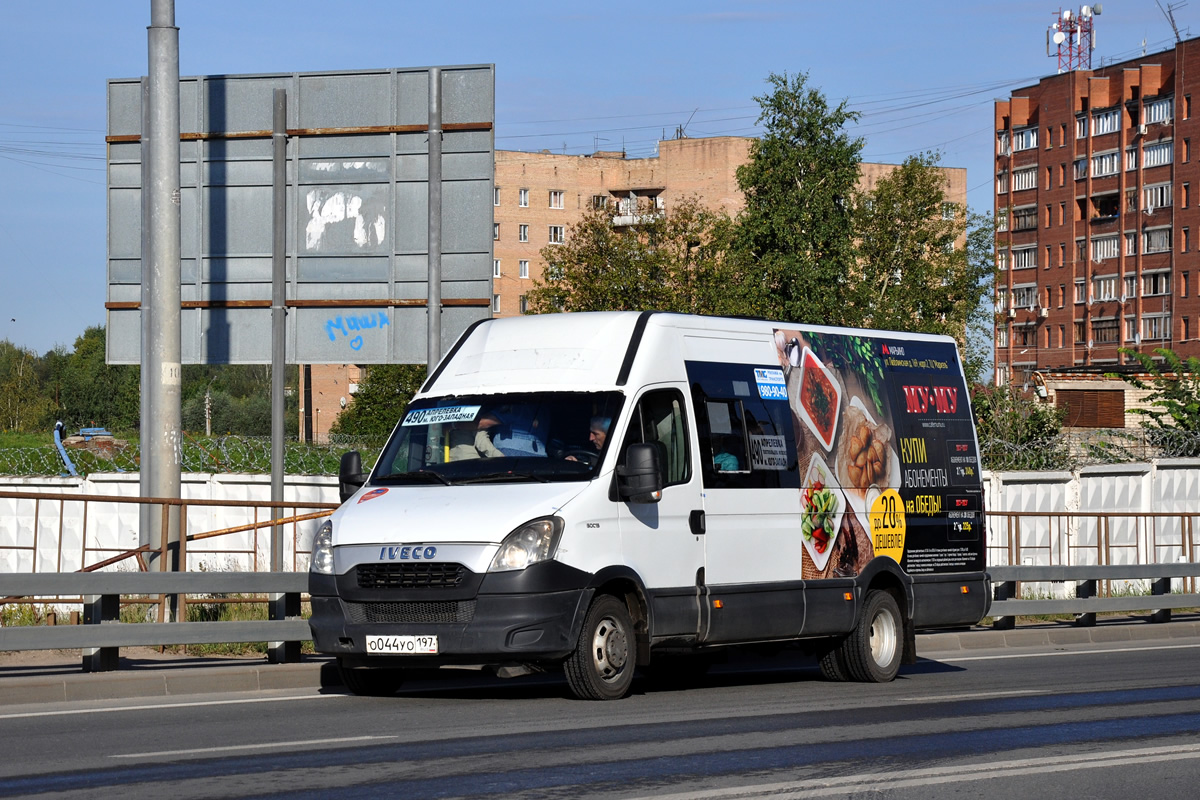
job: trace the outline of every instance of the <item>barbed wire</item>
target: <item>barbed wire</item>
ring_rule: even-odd
[[[181,470],[186,473],[234,473],[267,474],[271,472],[271,439],[267,437],[223,436],[210,439],[185,438],[181,455]],[[355,449],[361,453],[364,466],[368,468],[376,461],[384,444],[384,440],[365,440],[342,436],[326,444],[286,441],[284,449],[284,470],[286,474],[312,476],[337,475],[342,454]],[[68,475],[69,471],[54,445],[33,447],[0,448],[0,475],[29,477]],[[68,448],[67,453],[77,472],[82,475],[98,472],[137,472],[140,468],[140,445],[133,443],[126,446],[109,449],[90,449]]]
[[[1200,457],[1200,433],[1178,429],[1133,428],[1125,429],[1072,429],[1041,439],[1016,442],[990,436],[980,440],[981,468],[993,471],[1068,471],[1095,465],[1148,462],[1155,459]],[[271,442],[269,437],[223,436],[210,439],[185,439],[182,454],[183,473],[234,473],[267,474],[271,473]],[[362,439],[334,434],[327,443],[288,441],[283,449],[286,475],[337,476],[341,455],[352,450],[360,451],[365,469],[375,464],[386,441],[379,439]],[[68,470],[54,445],[34,447],[0,448],[0,475],[30,477],[68,475]],[[111,450],[68,449],[68,454],[79,475],[97,472],[138,472],[141,452],[137,444]]]

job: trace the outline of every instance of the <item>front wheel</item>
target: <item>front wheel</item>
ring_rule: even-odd
[[[615,700],[625,696],[631,686],[635,668],[633,625],[628,611],[621,601],[610,595],[603,595],[596,598],[589,609],[576,647],[563,666],[571,690],[579,699],[600,700]]]
[[[898,604],[891,594],[878,590],[871,590],[867,595],[861,610],[856,627],[844,641],[841,650],[842,662],[852,679],[862,682],[890,682],[897,675],[903,653],[903,625]]]
[[[394,695],[403,683],[403,670],[394,668],[348,667],[338,658],[338,669],[343,685],[354,695],[380,697]]]

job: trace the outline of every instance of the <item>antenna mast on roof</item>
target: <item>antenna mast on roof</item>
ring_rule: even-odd
[[[1173,4],[1169,4],[1164,8],[1159,0],[1154,0],[1168,21],[1171,26],[1177,43],[1181,42],[1181,38],[1180,33],[1173,16],[1174,10],[1186,6],[1188,2],[1178,2]]]
[[[1102,14],[1102,6],[1098,4],[1093,6],[1083,5],[1077,14],[1069,9],[1060,9],[1056,20],[1047,31],[1047,56],[1058,55],[1058,73],[1091,69],[1091,53],[1095,46],[1094,17]],[[1053,45],[1055,52],[1050,52]]]

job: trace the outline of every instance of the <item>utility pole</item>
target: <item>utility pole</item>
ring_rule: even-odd
[[[147,250],[143,255],[144,296],[148,302],[142,310],[144,330],[142,364],[150,407],[148,415],[143,415],[142,449],[151,456],[149,466],[141,472],[142,492],[156,498],[179,500],[181,487],[181,417],[180,168],[179,41],[174,12],[174,0],[151,0],[151,24],[148,29],[148,122],[149,148],[142,156],[149,164],[149,182],[143,192],[148,227]],[[156,566],[160,570],[186,569],[186,565],[174,563],[178,556],[179,508],[176,504],[165,513],[157,507],[150,516],[149,530],[142,529],[141,542],[155,548],[161,544],[165,521],[169,558]]]

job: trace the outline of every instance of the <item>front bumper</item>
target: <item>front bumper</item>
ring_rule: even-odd
[[[312,612],[310,623],[316,651],[341,657],[346,665],[398,666],[551,662],[565,658],[574,648],[592,593],[589,574],[554,562],[545,562],[517,572],[473,576],[458,588],[382,589],[356,589],[353,573],[340,576],[309,575]],[[438,655],[404,656],[366,655],[366,637],[372,635],[438,635]]]

